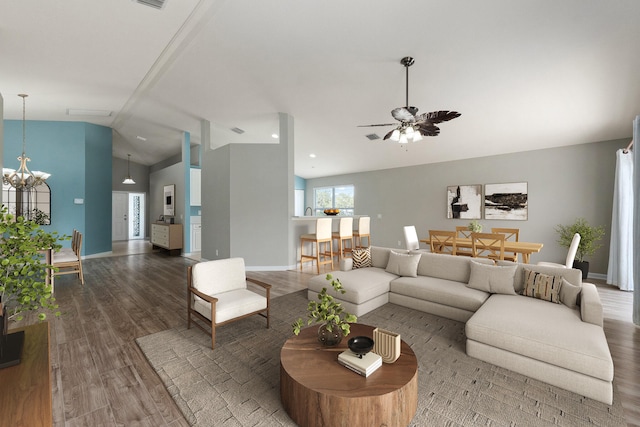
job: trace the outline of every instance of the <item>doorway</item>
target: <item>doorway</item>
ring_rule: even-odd
[[[146,226],[145,225],[146,197],[144,193],[112,192],[112,241],[118,241],[144,239]]]

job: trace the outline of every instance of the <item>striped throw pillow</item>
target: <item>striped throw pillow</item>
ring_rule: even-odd
[[[355,248],[352,252],[353,265],[353,269],[369,267],[373,266],[372,265],[370,246],[366,248],[356,249]]]
[[[524,286],[523,295],[555,303],[560,303],[559,295],[562,284],[562,276],[544,274],[527,269],[524,269]]]

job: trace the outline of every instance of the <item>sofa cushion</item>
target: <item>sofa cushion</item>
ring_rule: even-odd
[[[524,269],[524,287],[522,295],[555,303],[560,303],[559,294],[563,279],[561,276],[544,274],[527,269]]]
[[[545,274],[562,276],[564,278],[570,283],[577,286],[582,286],[582,271],[575,269],[568,269],[562,266],[558,267],[554,266],[547,266],[531,264],[524,264],[507,261],[498,260],[496,264],[500,266],[507,265],[517,265],[517,267],[514,279],[514,287],[517,293],[522,293],[524,286],[524,268]]]
[[[511,294],[515,296],[514,284],[513,286],[516,266],[503,266],[485,265],[471,260],[470,268],[471,267],[469,282],[467,286],[471,288],[491,293]]]
[[[389,255],[392,250],[389,248],[370,246],[371,250],[372,266],[375,267],[385,269],[388,263],[389,259]],[[394,249],[395,252],[400,253],[409,253],[409,251],[400,249]]]
[[[561,302],[571,308],[575,308],[577,305],[577,300],[582,287],[573,285],[566,280],[567,279],[562,278],[562,284],[560,289],[560,293],[559,297]]]
[[[421,254],[401,254],[394,251],[391,251],[389,255],[389,260],[385,270],[390,273],[400,276],[417,277],[417,269]]]
[[[353,249],[352,252],[353,269],[364,268],[372,266],[371,253],[370,247],[366,247],[368,248],[363,248]]]
[[[544,362],[608,381],[613,380],[613,363],[602,327],[582,321],[578,310],[569,308],[563,304],[551,304],[541,300],[515,295],[504,295],[494,294],[482,305],[465,325],[466,338]]]
[[[420,261],[418,265],[418,276],[425,276],[438,278],[461,282],[468,283],[470,275],[470,265],[471,259],[468,257],[458,256],[454,256],[446,254],[426,253],[422,253]],[[477,259],[473,261],[493,265],[493,261],[486,259]]]
[[[415,278],[409,277],[401,277],[391,282],[390,291],[395,294],[405,295],[416,299],[428,301],[469,311],[475,312],[486,301],[490,294],[489,293],[466,287],[464,283],[431,277],[419,276]]]
[[[385,272],[383,268],[370,267],[345,271],[334,271],[331,273],[334,279],[339,279],[347,293],[341,294],[336,293],[326,279],[326,275],[320,275],[312,277],[308,283],[308,289],[320,293],[323,288],[327,288],[327,293],[341,300],[350,302],[356,304],[360,304],[385,293],[389,292],[390,287],[388,283],[399,276]]]

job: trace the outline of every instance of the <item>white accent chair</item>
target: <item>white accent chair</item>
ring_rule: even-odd
[[[567,255],[564,265],[558,263],[548,262],[538,262],[537,265],[546,266],[562,267],[569,268],[573,268],[573,264],[578,248],[581,238],[580,233],[575,233],[572,239]]]
[[[188,267],[187,272],[188,309],[187,313],[188,323],[187,327],[190,328],[192,323],[206,333],[210,332],[195,319],[197,319],[210,327],[212,350],[215,346],[216,328],[231,322],[256,314],[266,317],[268,329],[270,325],[270,293],[271,285],[246,277],[243,257],[225,259],[203,262]],[[247,283],[248,281],[264,289],[265,296],[249,289]]]
[[[339,219],[339,231],[336,232],[332,232],[332,240],[337,240],[338,242],[337,248],[338,258],[340,260],[344,258],[347,253],[353,250],[353,217],[344,217]],[[346,243],[350,243],[347,247]]]

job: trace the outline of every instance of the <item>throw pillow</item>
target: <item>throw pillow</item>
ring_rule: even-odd
[[[389,260],[385,271],[400,276],[413,277],[417,277],[417,268],[422,254],[402,254],[392,251],[389,253]]]
[[[560,303],[559,296],[560,288],[562,285],[562,276],[544,274],[528,269],[524,269],[524,286],[523,295],[555,303]]]
[[[581,287],[570,283],[565,279],[563,277],[559,296],[561,302],[571,308],[576,308],[578,297],[581,291]]]
[[[508,294],[515,295],[514,284],[514,276],[518,265],[508,266],[497,266],[484,264],[470,260],[470,278],[467,287],[491,293]]]
[[[368,248],[353,249],[352,252],[353,265],[353,269],[363,268],[372,266],[371,251],[370,247],[366,247]]]

